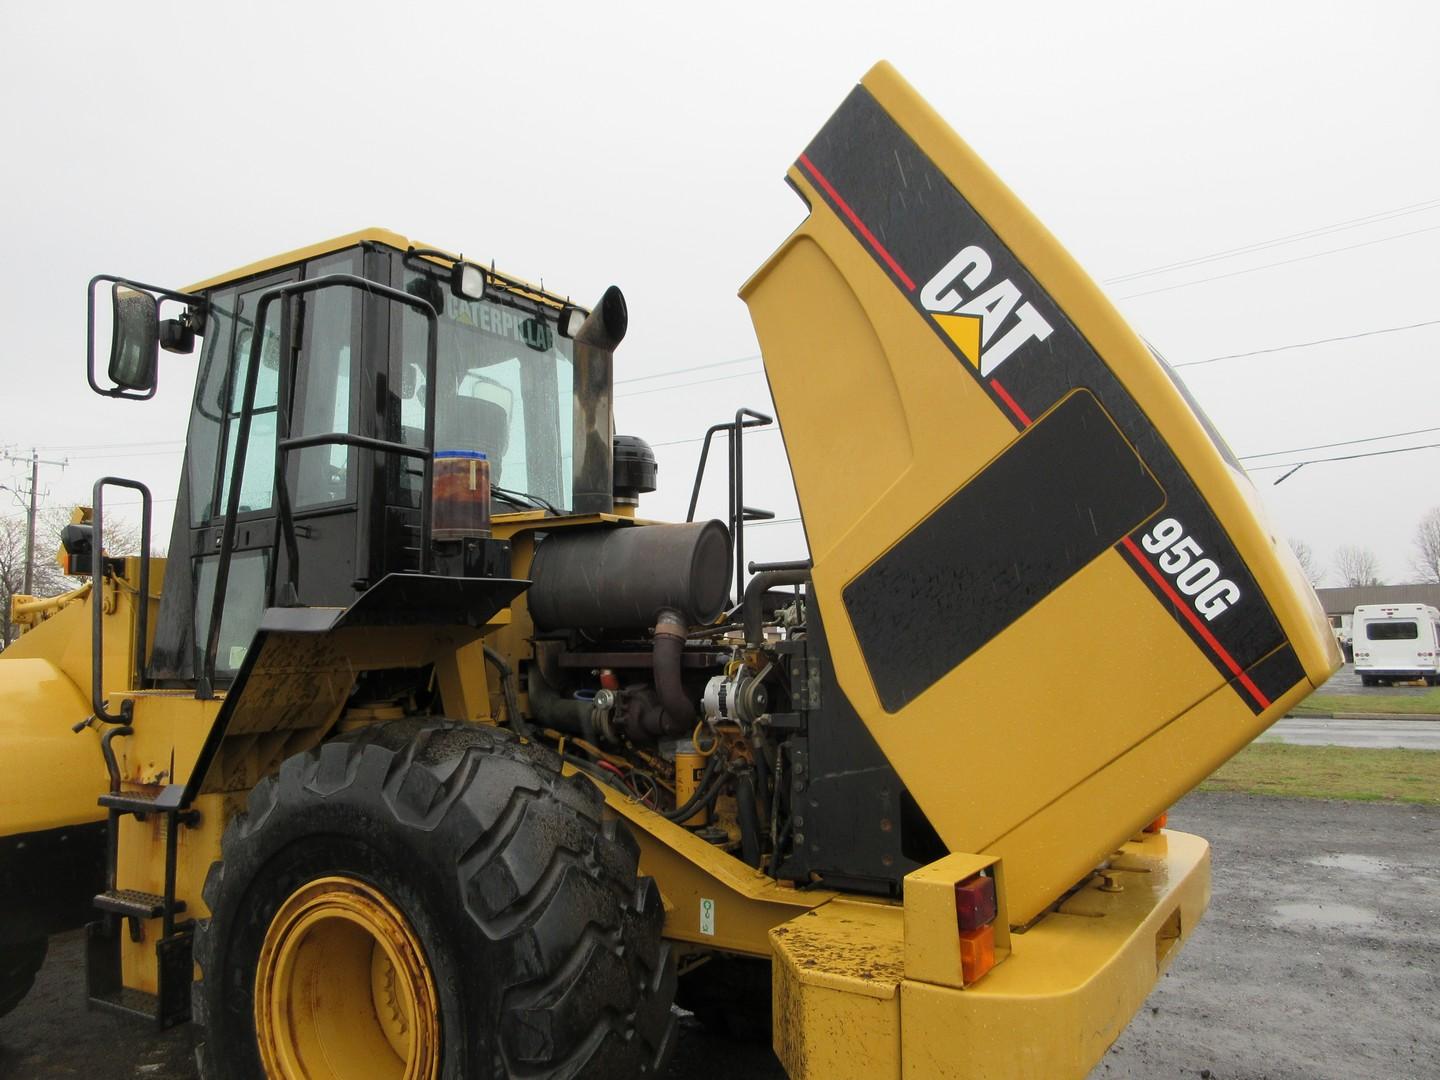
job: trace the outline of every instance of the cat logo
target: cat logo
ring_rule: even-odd
[[[1052,327],[1030,303],[1023,302],[1019,289],[1007,278],[980,292],[992,272],[992,259],[982,248],[972,245],[964,248],[930,279],[921,291],[921,301],[925,309],[982,377],[988,377],[1023,344],[1031,339],[1043,341],[1052,333]]]

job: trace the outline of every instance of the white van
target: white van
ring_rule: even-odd
[[[1440,610],[1424,604],[1398,604],[1394,605],[1362,605],[1355,608],[1351,625],[1355,668],[1365,686],[1423,678],[1430,685],[1440,685]]]

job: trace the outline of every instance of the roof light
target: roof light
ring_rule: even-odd
[[[459,261],[455,263],[452,269],[452,291],[459,297],[469,300],[479,300],[485,298],[486,276],[482,268],[474,264]]]

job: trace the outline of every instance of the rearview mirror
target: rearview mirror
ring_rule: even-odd
[[[116,283],[112,288],[113,324],[112,345],[108,371],[111,381],[118,386],[147,393],[154,389],[156,382],[159,336],[159,301],[152,294]]]

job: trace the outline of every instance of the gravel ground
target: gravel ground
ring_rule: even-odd
[[[1440,808],[1277,799],[1210,793],[1190,796],[1171,813],[1174,827],[1208,836],[1214,845],[1214,895],[1208,916],[1140,1013],[1092,1075],[1092,1080],[1210,1077],[1220,1080],[1350,1080],[1361,1076],[1416,1080],[1440,1074]],[[186,1029],[160,1035],[83,1008],[82,949],[78,935],[56,941],[36,989],[18,1009],[0,1022],[0,1077],[105,1080],[194,1080]],[[719,1042],[686,1021],[670,1078],[784,1078],[769,1049]]]

